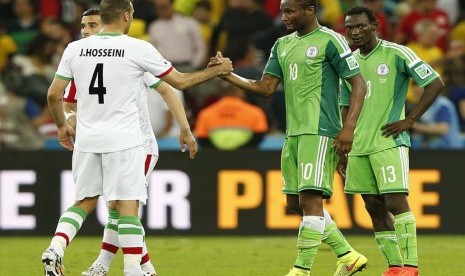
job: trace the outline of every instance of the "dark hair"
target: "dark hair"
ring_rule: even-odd
[[[46,47],[50,44],[55,44],[59,41],[45,34],[41,33],[39,33],[27,46],[25,53],[25,55],[30,56],[37,56],[44,60],[51,61],[46,59],[50,58],[49,57],[45,55],[45,51]]]
[[[370,9],[366,7],[362,6],[355,6],[346,11],[345,16],[345,17],[353,15],[358,15],[365,14],[369,20],[371,22],[375,22],[377,19],[373,11]]]
[[[100,14],[102,23],[112,23],[118,20],[123,13],[131,11],[130,10],[131,5],[130,7],[131,0],[102,0],[100,4]]]
[[[84,16],[82,17],[86,16],[100,15],[100,10],[96,8],[90,8],[83,12],[82,16]]]
[[[212,6],[210,2],[211,1],[206,0],[202,0],[196,3],[195,8],[203,8],[209,11],[213,10],[212,9]]]
[[[316,9],[315,10],[317,9],[318,5],[318,0],[295,0],[299,6],[303,9],[306,9],[312,6]]]

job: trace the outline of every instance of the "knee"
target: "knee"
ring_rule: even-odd
[[[97,204],[98,200],[98,195],[97,197],[87,198],[85,198],[81,200],[75,202],[75,205],[80,208],[84,210],[87,214],[89,214],[93,212]]]
[[[385,216],[387,213],[387,209],[385,204],[380,198],[368,196],[369,197],[363,197],[365,203],[365,207],[367,211],[370,215],[372,217]]]
[[[385,195],[384,200],[385,200],[387,209],[393,214],[396,215],[406,212],[410,211],[410,209],[407,198],[407,194],[403,194],[397,193],[399,194],[393,194]]]

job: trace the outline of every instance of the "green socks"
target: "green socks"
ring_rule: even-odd
[[[318,249],[318,247],[321,243],[322,238],[324,234],[310,228],[304,227],[306,226],[301,226],[299,230],[298,241],[297,245],[298,251],[297,259],[295,263],[296,267],[307,269],[311,269],[313,263]]]
[[[389,266],[402,266],[403,264],[401,253],[399,248],[397,236],[395,231],[383,231],[381,232],[375,232],[375,239],[378,245],[378,246],[387,262]]]
[[[322,242],[330,246],[331,248],[338,257],[343,254],[347,252],[352,250],[352,248],[347,241],[340,231],[337,227],[336,223],[332,222],[330,224],[325,227],[323,235]]]
[[[403,256],[405,265],[414,266],[418,266],[417,244],[416,227],[416,222],[412,212],[406,212],[395,216],[395,221],[394,225],[398,240],[398,243]]]

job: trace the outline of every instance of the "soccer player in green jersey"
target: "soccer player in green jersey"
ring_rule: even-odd
[[[408,175],[409,166],[408,154],[410,143],[408,131],[434,101],[444,86],[438,74],[407,47],[377,38],[378,22],[373,12],[365,7],[354,7],[345,13],[345,28],[350,39],[358,49],[354,53],[367,85],[367,91],[362,111],[355,130],[353,146],[348,159],[340,158],[337,171],[346,177],[345,193],[362,194],[366,208],[372,220],[376,240],[389,267],[382,275],[418,275],[418,266],[416,224],[407,199],[409,190]],[[416,107],[405,118],[404,111],[406,95],[410,79],[414,80],[420,87],[424,87],[425,91]],[[350,96],[350,84],[344,81],[340,100],[343,119],[348,112],[352,104],[349,100]]]
[[[322,198],[329,198],[332,194],[334,174],[338,158],[337,153],[346,155],[351,149],[354,129],[362,107],[366,90],[365,82],[360,73],[359,67],[344,37],[325,27],[320,26],[316,18],[317,0],[281,0],[282,19],[288,30],[292,33],[277,40],[273,48],[261,80],[246,79],[232,73],[223,78],[244,90],[266,97],[272,95],[280,82],[284,82],[287,128],[285,141],[282,152],[281,166],[283,178],[283,191],[287,196],[287,206],[303,216],[298,235],[298,253],[296,263],[287,276],[309,275],[319,245],[322,241],[330,245],[339,258],[336,275],[352,275],[366,266],[367,260],[364,256],[353,250],[339,231],[328,215],[324,215]],[[347,80],[353,88],[350,101],[351,105],[347,118],[342,129],[338,103],[339,83],[340,78]],[[210,63],[216,62],[222,57],[218,54]]]

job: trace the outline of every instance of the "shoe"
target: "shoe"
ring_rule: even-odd
[[[416,267],[412,267],[404,266],[401,271],[398,275],[401,276],[419,276],[419,269]]]
[[[107,275],[107,271],[102,264],[96,261],[85,271],[81,273],[82,276],[105,276]]]
[[[390,267],[381,275],[384,276],[398,276],[402,274],[400,274],[402,271],[403,267]]]
[[[54,249],[50,248],[47,249],[47,250],[43,252],[41,259],[44,269],[45,276],[64,276],[64,271],[65,269],[62,263],[62,258],[58,255]]]
[[[361,254],[356,251],[351,251],[351,252],[347,254],[340,258],[337,262],[337,268],[334,274],[334,276],[346,276],[353,275],[358,272],[366,268],[368,260],[365,256]]]
[[[145,273],[144,276],[157,276],[157,275],[156,273],[151,271],[146,268],[142,268],[143,272]]]
[[[308,270],[301,269],[294,267],[291,269],[290,269],[289,273],[284,276],[310,276],[310,271]]]

